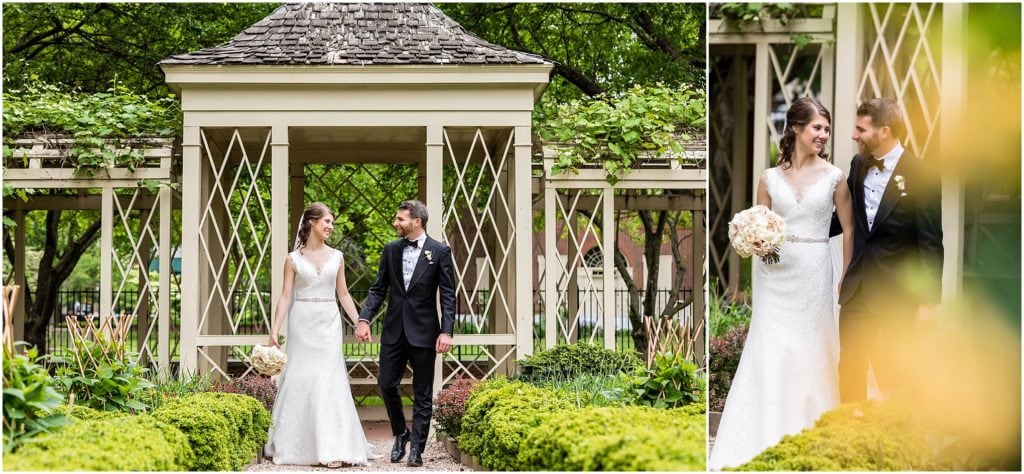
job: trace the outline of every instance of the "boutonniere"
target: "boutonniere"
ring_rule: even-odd
[[[897,186],[897,189],[901,192],[901,196],[905,196],[908,194],[904,191],[906,190],[905,178],[901,175],[895,175],[893,178]]]
[[[432,262],[432,251],[430,250],[424,250],[424,255],[428,262]]]

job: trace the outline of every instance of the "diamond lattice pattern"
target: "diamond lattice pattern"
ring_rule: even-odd
[[[512,131],[444,129],[445,183],[443,194],[444,211],[441,218],[445,239],[452,249],[457,305],[457,332],[461,334],[494,334],[515,335],[516,321],[511,297],[505,285],[515,264],[510,257],[517,238],[509,192],[511,177],[508,172],[513,142]],[[513,346],[485,346],[457,347],[445,357],[445,382],[457,374],[479,379],[487,377],[507,362],[514,353]]]
[[[204,199],[199,227],[200,266],[210,275],[209,292],[203,295],[199,320],[200,334],[206,335],[263,334],[269,333],[270,323],[269,306],[270,262],[270,183],[269,130],[256,141],[244,141],[238,129],[232,131],[222,155],[216,154],[204,129],[202,137],[204,175],[210,178],[210,192]]]
[[[876,4],[871,3],[867,5],[869,16],[866,27],[868,53],[858,91],[859,100],[864,100],[876,97],[891,97],[896,99],[904,112],[906,125],[906,136],[900,138],[906,148],[917,156],[926,156],[938,129],[941,105],[940,61],[942,20],[941,5],[937,3]]]

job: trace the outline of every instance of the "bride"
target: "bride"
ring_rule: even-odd
[[[289,312],[286,350],[288,361],[281,377],[272,415],[273,422],[264,454],[276,464],[325,465],[331,469],[348,465],[366,465],[369,459],[379,458],[367,442],[352,398],[343,351],[343,325],[336,301],[340,301],[345,312],[354,324],[358,316],[353,300],[347,289],[342,252],[327,246],[326,241],[333,230],[333,213],[322,203],[314,202],[303,211],[294,251],[288,254],[284,267],[285,276],[282,293],[278,301],[269,344],[280,348],[278,338],[285,314]]]
[[[713,470],[741,465],[780,441],[783,436],[811,427],[821,414],[840,403],[837,371],[839,342],[835,311],[836,302],[829,242],[830,222],[835,208],[843,230],[843,273],[848,266],[853,248],[854,221],[851,196],[841,170],[826,161],[826,145],[831,132],[831,115],[816,99],[806,97],[794,101],[787,114],[786,128],[780,143],[778,166],[766,170],[759,180],[756,203],[769,207],[786,221],[787,235],[777,263],[768,264],[755,257],[753,262],[754,282],[752,297],[752,316],[748,335],[726,403],[708,465]]]

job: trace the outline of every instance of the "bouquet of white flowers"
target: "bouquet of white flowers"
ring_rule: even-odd
[[[257,344],[253,349],[251,360],[254,369],[261,374],[268,376],[273,376],[279,374],[283,369],[287,361],[287,357],[285,353],[273,346],[265,346]]]
[[[778,262],[780,246],[785,240],[785,233],[786,225],[783,219],[764,205],[757,205],[749,209],[737,213],[729,223],[729,236],[732,246],[741,257],[748,257],[755,255],[761,257],[764,262],[769,264]]]

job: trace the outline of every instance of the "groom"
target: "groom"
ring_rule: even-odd
[[[386,296],[390,295],[382,329],[378,383],[395,439],[390,459],[392,463],[399,463],[405,455],[407,444],[412,443],[407,464],[416,467],[421,466],[432,414],[432,395],[436,355],[451,350],[455,310],[455,293],[451,252],[449,247],[427,236],[424,229],[429,216],[425,204],[417,200],[403,201],[397,210],[393,224],[400,238],[385,245],[380,261],[377,279],[371,287],[360,314],[355,333],[357,341],[370,342],[370,324]],[[413,371],[414,406],[412,431],[407,428],[398,387],[408,363]],[[440,301],[440,321],[438,315],[438,301]]]
[[[863,102],[858,108],[853,140],[858,143],[859,153],[853,158],[847,182],[852,195],[856,223],[853,256],[840,288],[840,394],[843,404],[866,399],[866,373],[870,362],[879,388],[888,392],[899,385],[910,366],[903,355],[913,344],[916,325],[933,323],[940,296],[943,255],[941,216],[941,190],[938,176],[925,161],[914,156],[903,148],[898,138],[904,130],[904,120],[897,104],[893,100],[877,98]],[[839,233],[834,221],[833,236]]]

